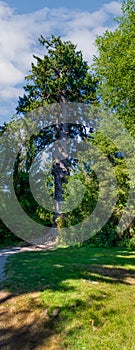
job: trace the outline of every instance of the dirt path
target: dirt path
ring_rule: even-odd
[[[21,252],[36,251],[46,250],[54,248],[55,245],[54,242],[49,242],[44,245],[34,246],[23,246],[13,247],[1,250],[0,251],[0,283],[5,277],[5,267],[8,257],[14,254],[21,253]]]

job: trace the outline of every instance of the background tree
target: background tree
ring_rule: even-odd
[[[98,93],[101,100],[102,108],[113,114],[122,121],[133,136],[135,136],[135,57],[135,2],[132,0],[125,0],[122,4],[122,16],[115,19],[119,26],[113,32],[108,30],[101,36],[97,36],[96,43],[98,51],[98,56],[94,58],[94,69],[98,82]],[[108,144],[108,146],[104,137],[104,141],[100,135],[96,138],[99,145],[101,140],[102,150],[108,155],[109,159],[115,166],[115,173],[116,171],[119,187],[119,198],[113,218],[112,222],[114,230],[118,218],[119,218],[124,210],[124,206],[128,197],[129,184],[134,194],[135,187],[135,183],[132,175],[132,181],[129,181],[128,171],[126,167],[126,162],[123,158],[122,154],[118,149],[114,149],[114,145]],[[123,237],[134,237],[134,222],[132,222]],[[132,172],[134,172],[134,165],[132,165]],[[135,238],[133,238],[134,244],[135,246]],[[126,142],[123,138],[123,143]],[[130,214],[130,207],[129,212]]]
[[[118,26],[113,32],[108,30],[101,36],[97,36],[96,43],[98,51],[98,57],[94,58],[94,69],[99,83],[98,88],[98,92],[102,100],[105,107],[114,113],[117,112],[117,116],[122,119],[131,132],[135,134],[134,130],[135,116],[135,2],[132,0],[123,1],[122,8],[122,16],[116,19]]]

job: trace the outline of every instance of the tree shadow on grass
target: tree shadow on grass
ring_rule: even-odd
[[[30,312],[23,310],[18,313],[19,319],[17,321],[17,315],[12,314],[13,319],[15,324],[11,323],[9,310],[7,310],[7,314],[1,315],[1,321],[3,318],[4,328],[0,330],[0,349],[7,350],[25,350],[36,349],[40,347],[47,339],[51,337],[55,334],[55,330],[51,329],[56,320],[56,317],[51,317],[48,319],[45,315],[45,317],[38,315],[38,317]],[[21,320],[22,317],[25,320]],[[6,326],[5,324],[6,321]]]
[[[26,295],[37,292],[45,291],[66,293],[67,292],[76,292],[76,287],[71,283],[67,284],[69,280],[82,280],[88,284],[104,282],[109,283],[114,285],[119,283],[129,285],[135,283],[135,273],[133,269],[124,266],[128,264],[133,266],[134,260],[133,254],[116,250],[90,249],[86,248],[81,248],[59,249],[51,251],[32,252],[22,253],[16,255],[9,259],[7,267],[7,279],[4,283],[4,287],[14,295],[9,295],[2,300],[1,321],[6,324],[0,332],[0,349],[5,350],[17,350],[44,349],[49,349],[49,341],[53,342],[53,338],[55,335],[55,344],[52,348],[57,350],[62,348],[59,346],[61,330],[61,323],[70,322],[74,317],[78,317],[81,310],[89,310],[90,325],[94,331],[97,328],[102,326],[101,321],[95,311],[103,307],[103,298],[110,298],[109,294],[104,295],[100,291],[93,293],[91,291],[89,296],[85,301],[77,296],[62,305],[58,302],[58,307],[54,307],[51,311],[48,312],[49,305],[44,297],[44,302],[40,304],[32,297],[28,303],[28,308],[22,306],[18,310],[14,312],[14,304],[18,305],[18,299]],[[69,325],[66,335],[69,336],[78,330],[80,326],[76,324],[73,331]],[[107,310],[103,308],[104,315],[108,316],[113,315],[118,311],[112,309]],[[91,308],[91,303],[94,303],[94,309]],[[34,311],[38,309],[38,314]],[[85,327],[82,323],[81,328]],[[4,306],[8,303],[8,307]]]
[[[33,297],[33,310],[28,308],[28,304],[26,309],[22,305],[20,310],[14,314],[12,311],[12,309],[17,300],[18,297],[16,297],[16,301],[13,300],[13,305],[9,303],[9,308],[5,312],[1,313],[1,321],[5,327],[0,330],[0,349],[5,350],[31,350],[43,348],[41,349],[49,349],[50,347],[50,342],[53,342],[53,335],[58,336],[55,340],[55,346],[50,349],[60,349],[60,337],[61,329],[60,324],[65,322],[68,326],[65,335],[70,336],[79,330],[85,330],[85,324],[81,323],[79,327],[76,321],[76,325],[74,328],[70,327],[71,319],[75,319],[79,320],[81,311],[85,312],[89,310],[89,318],[88,320],[92,331],[103,325],[99,317],[95,313],[95,311],[102,307],[102,293],[98,297],[98,303],[99,304],[95,305],[94,312],[90,307],[95,301],[95,294],[92,295],[84,301],[76,297],[70,304],[66,304],[53,309],[52,311],[48,313],[47,303],[44,307],[40,303],[39,306],[40,312],[37,314],[32,311],[37,308],[37,302]],[[117,310],[113,310],[113,314],[115,314]]]
[[[42,291],[48,289],[55,291],[66,291],[68,290],[73,291],[74,287],[69,286],[62,282],[72,279],[75,280],[82,279],[92,281],[103,282],[115,284],[118,283],[127,284],[135,284],[135,271],[133,266],[135,259],[129,252],[123,252],[118,250],[96,249],[90,249],[86,248],[77,248],[59,249],[51,251],[29,252],[20,253],[9,258],[9,262],[7,266],[7,279],[4,284],[6,288],[10,291],[18,294],[37,291]],[[128,267],[132,265],[132,268]]]

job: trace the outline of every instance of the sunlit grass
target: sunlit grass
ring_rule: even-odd
[[[118,249],[108,249],[90,248],[87,246],[80,248],[57,249],[53,251],[31,252],[17,254],[8,260],[7,270],[7,280],[4,287],[15,295],[20,304],[22,299],[22,310],[27,303],[27,311],[33,312],[38,315],[40,321],[37,332],[41,335],[39,342],[33,349],[52,349],[87,350],[118,349],[135,350],[135,274],[134,270],[135,252],[121,251]],[[38,293],[33,303],[32,296],[34,292]],[[16,312],[22,312],[17,310],[18,304],[16,301]],[[32,348],[30,342],[27,348]]]

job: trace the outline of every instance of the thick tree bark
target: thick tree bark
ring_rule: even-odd
[[[55,145],[56,143],[55,151],[56,157],[54,160],[53,168],[52,173],[54,176],[54,185],[55,191],[54,195],[55,203],[55,207],[54,222],[53,227],[57,227],[57,219],[63,215],[61,211],[61,207],[63,200],[63,186],[67,181],[67,177],[70,173],[69,168],[69,162],[67,150],[67,146],[66,148],[67,143],[68,127],[66,122],[67,118],[67,114],[64,97],[63,96],[61,103],[62,109],[61,114],[59,120],[56,121],[56,140]]]

